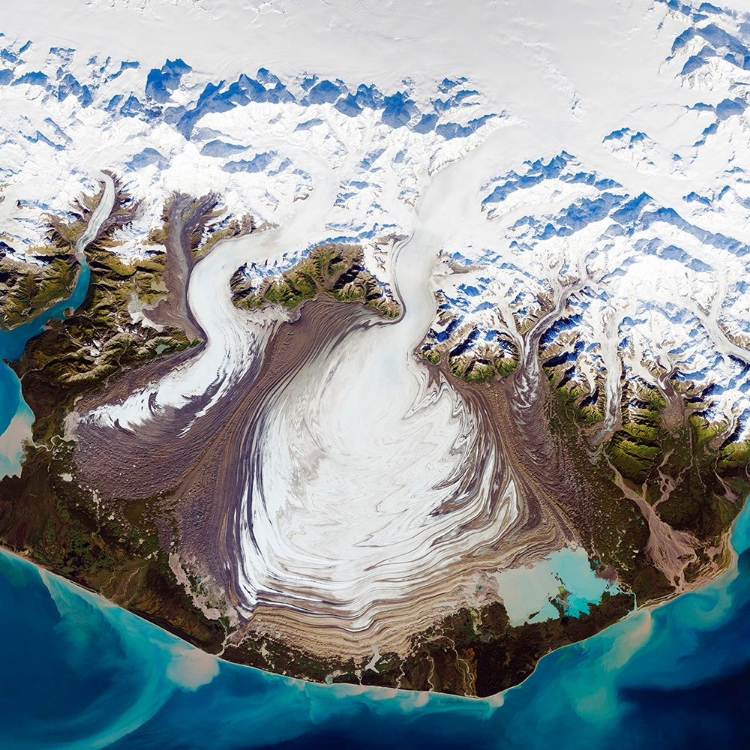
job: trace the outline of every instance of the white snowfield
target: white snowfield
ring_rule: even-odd
[[[388,604],[419,595],[456,555],[475,556],[480,569],[486,547],[508,530],[519,513],[511,476],[504,502],[488,517],[485,483],[455,517],[431,515],[459,481],[461,458],[473,449],[472,420],[451,387],[430,385],[412,350],[439,343],[466,353],[481,345],[499,353],[508,340],[522,351],[525,332],[544,317],[543,354],[558,357],[580,390],[603,395],[604,430],[616,425],[623,376],[660,389],[667,377],[684,384],[708,418],[742,441],[750,436],[750,289],[746,275],[750,242],[750,13],[741,0],[726,4],[641,0],[602,2],[356,2],[107,0],[26,1],[4,15],[0,48],[0,247],[19,256],[39,240],[43,212],[62,212],[98,169],[111,168],[145,206],[140,219],[121,233],[120,254],[136,256],[170,192],[217,193],[231,216],[251,215],[278,228],[219,244],[196,268],[189,288],[189,302],[208,339],[201,356],[137,395],[84,417],[131,429],[210,390],[215,404],[256,360],[282,314],[238,312],[231,304],[228,279],[243,263],[258,280],[289,266],[317,243],[333,240],[361,243],[369,270],[406,305],[406,316],[394,326],[355,334],[326,360],[313,361],[270,406],[264,434],[257,436],[266,503],[246,503],[235,521],[243,528],[242,588],[249,608],[263,598],[306,609],[326,600],[354,630],[367,627]],[[445,537],[451,528],[472,528],[471,537]]]

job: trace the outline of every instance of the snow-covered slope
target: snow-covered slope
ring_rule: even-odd
[[[704,4],[698,10],[671,4],[656,38],[673,37],[667,23],[682,23],[657,76],[691,92],[692,103],[657,102],[623,114],[622,127],[597,135],[600,149],[592,158],[546,148],[536,158],[524,158],[475,188],[474,209],[468,216],[461,243],[446,246],[441,254],[440,315],[425,339],[424,353],[433,359],[446,352],[456,370],[481,377],[489,362],[508,370],[524,351],[531,331],[542,318],[541,358],[557,371],[556,379],[586,397],[590,418],[606,421],[602,437],[618,424],[622,381],[663,392],[667,380],[688,394],[692,408],[735,440],[748,440],[750,405],[747,297],[750,152],[746,92],[750,77],[750,29],[741,16]]]
[[[366,244],[369,262],[385,283],[389,280],[388,260],[379,250],[375,241],[410,231],[414,206],[429,175],[472,148],[486,133],[509,118],[488,111],[484,98],[463,78],[436,81],[425,105],[418,106],[408,85],[385,94],[372,84],[325,79],[304,74],[285,82],[263,68],[227,81],[197,74],[182,59],[168,60],[160,68],[144,71],[137,61],[119,61],[93,56],[81,67],[82,52],[55,47],[41,60],[32,56],[33,45],[1,38],[0,88],[3,116],[0,122],[0,178],[4,194],[3,238],[16,254],[42,241],[44,212],[63,212],[72,199],[91,184],[90,171],[104,164],[118,174],[143,207],[139,220],[120,233],[118,252],[128,257],[142,252],[143,241],[159,224],[165,198],[175,190],[200,195],[212,192],[220,196],[230,216],[252,215],[257,223],[284,224],[296,211],[295,203],[326,192],[318,207],[318,224],[303,246],[287,248],[285,256],[294,257],[316,242],[331,239]]]

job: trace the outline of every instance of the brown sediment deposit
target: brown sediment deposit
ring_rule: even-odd
[[[513,467],[514,476],[522,494],[530,525],[545,523],[545,519],[553,519],[567,542],[576,541],[576,530],[565,514],[565,505],[578,501],[577,495],[570,486],[573,478],[566,469],[547,430],[543,417],[543,401],[537,405],[531,419],[519,420],[515,406],[512,377],[489,384],[477,384],[454,378],[447,364],[437,366],[467,402],[474,403],[477,410],[485,416],[482,422],[486,429],[491,430],[497,443],[502,445],[503,454]]]
[[[319,343],[322,329],[327,336],[338,329],[342,334],[351,326],[359,323],[354,307],[334,303],[324,298],[305,304],[293,326],[283,326],[271,340],[259,369],[253,367],[213,408],[196,420],[196,415],[210,398],[210,392],[182,408],[162,411],[157,417],[132,430],[119,426],[105,427],[83,420],[76,428],[77,445],[74,456],[81,480],[94,487],[103,499],[138,499],[177,488],[183,497],[193,497],[201,486],[206,490],[203,502],[194,511],[217,516],[221,508],[211,508],[211,504],[228,502],[232,495],[226,491],[234,481],[237,461],[236,450],[245,430],[245,425],[259,409],[269,390],[277,387],[281,379],[291,376],[306,360]],[[77,412],[84,414],[99,406],[122,400],[198,354],[200,348],[152,363],[147,368],[124,375],[98,394],[82,399],[77,405]],[[187,489],[188,475],[196,485],[193,492]]]
[[[192,248],[196,243],[194,236],[201,227],[207,216],[216,206],[218,201],[215,195],[207,195],[197,199],[183,193],[177,193],[171,196],[164,209],[166,262],[163,279],[168,291],[166,295],[148,314],[149,319],[157,325],[180,328],[190,340],[201,339],[203,335],[187,302],[187,292],[190,275],[195,261]]]
[[[259,368],[253,368],[221,399],[199,419],[194,417],[210,397],[210,393],[181,409],[165,412],[134,430],[98,426],[84,419],[75,428],[77,445],[74,454],[78,480],[95,490],[101,500],[122,503],[168,492],[179,521],[180,548],[184,556],[196,558],[230,591],[232,582],[226,563],[241,553],[233,547],[227,524],[243,487],[243,450],[269,392],[293,375],[312,354],[323,337],[341,336],[354,327],[373,324],[373,317],[357,306],[339,305],[326,298],[306,303],[293,325],[283,325],[272,338]],[[85,398],[76,406],[80,414],[100,405],[123,399],[198,353],[184,352],[171,358],[152,363],[148,368],[127,374],[98,395]]]
[[[235,588],[239,548],[237,516],[239,495],[245,487],[254,431],[263,424],[265,403],[287,385],[311,359],[360,329],[389,324],[362,304],[345,305],[324,296],[301,305],[293,322],[278,326],[260,362],[198,419],[210,393],[178,410],[164,411],[133,430],[99,426],[85,416],[99,406],[120,401],[199,356],[200,349],[184,350],[111,378],[102,388],[77,400],[76,412],[83,415],[73,430],[76,444],[66,466],[75,473],[76,503],[83,503],[85,492],[95,492],[92,544],[108,552],[97,553],[100,567],[113,569],[107,558],[123,545],[108,528],[106,518],[119,529],[126,518],[149,518],[158,537],[158,558],[140,563],[132,551],[119,562],[126,576],[116,588],[100,582],[100,574],[71,575],[207,649],[215,650],[219,631],[225,633],[224,655],[236,661],[297,676],[471,694],[487,695],[526,677],[539,657],[557,646],[589,635],[628,612],[632,599],[623,595],[592,609],[592,616],[578,623],[510,627],[481,571],[530,563],[579,535],[569,517],[580,498],[564,464],[556,465],[557,476],[541,470],[555,444],[549,433],[523,431],[512,409],[512,382],[508,379],[484,386],[451,380],[480,422],[482,446],[499,445],[523,497],[519,519],[478,565],[476,560],[457,560],[439,588],[422,590],[419,596],[383,603],[385,609],[367,632],[348,632],[332,603],[316,602],[315,612],[296,612],[270,597],[260,602],[234,632],[227,632],[228,624],[206,619],[164,567],[164,552],[175,544],[181,560],[192,561],[226,593],[224,612],[243,604]],[[440,512],[447,512],[475,489],[469,478]],[[468,603],[478,611],[468,632],[462,616],[451,614]],[[377,672],[366,669],[374,642],[383,644]],[[450,376],[433,366],[427,371],[435,383]],[[480,595],[470,583],[477,574],[487,585]],[[136,539],[144,521],[138,521],[127,538]]]
[[[191,366],[205,351],[202,346],[154,358],[145,348],[132,362],[138,369],[118,369],[88,383],[75,383],[65,397],[65,413],[49,399],[38,410],[56,414],[37,426],[66,418],[65,448],[57,458],[34,450],[24,479],[3,487],[10,542],[51,556],[52,566],[212,651],[222,637],[227,657],[294,676],[483,695],[523,679],[543,653],[591,633],[627,613],[633,600],[626,594],[610,597],[579,623],[511,627],[499,600],[495,572],[532,563],[568,543],[582,544],[592,556],[603,544],[596,534],[612,520],[591,521],[602,493],[586,474],[573,440],[551,432],[550,388],[535,360],[506,377],[475,384],[455,378],[446,364],[413,363],[431,393],[449,390],[465,414],[461,446],[465,460],[446,480],[441,504],[429,514],[452,521],[471,507],[465,521],[442,531],[447,539],[491,528],[493,536],[449,558],[444,568],[430,569],[431,547],[445,542],[439,536],[418,550],[417,564],[427,566],[412,580],[408,565],[388,582],[387,595],[368,598],[359,610],[347,609],[351,602],[318,595],[300,575],[289,589],[258,589],[251,603],[241,581],[248,533],[252,541],[252,504],[266,502],[254,483],[263,467],[258,445],[273,403],[284,403],[286,390],[309,364],[324,360],[350,337],[391,323],[361,300],[348,305],[328,294],[319,294],[293,310],[291,321],[276,326],[266,347],[241,376],[219,395],[220,383],[179,408],[162,407],[150,385]],[[154,323],[181,327],[189,338],[200,333],[186,298],[201,227],[212,214],[215,198],[194,199],[176,195],[165,211],[164,238],[167,259],[154,263],[166,284],[167,296],[147,313]],[[24,493],[42,486],[47,512],[75,516],[75,524],[63,521],[50,541],[40,517],[31,536],[11,495],[20,487]],[[142,395],[132,426],[95,418],[95,410]],[[47,350],[79,330],[87,314],[83,310],[43,338],[36,356],[49,357]],[[518,494],[517,513],[506,526],[494,525],[504,511],[509,487]],[[51,374],[30,370],[25,381],[52,395]],[[126,273],[97,256],[92,266],[93,275]],[[383,655],[377,673],[367,669],[374,645]],[[601,569],[610,575],[623,566],[602,554]],[[93,279],[91,295],[109,294],[107,283]],[[474,514],[472,502],[481,497],[481,506]],[[74,482],[59,480],[72,472]]]
[[[141,499],[153,496],[174,487],[187,466],[196,459],[201,446],[199,441],[192,438],[183,442],[178,442],[178,435],[209,398],[210,394],[192,402],[183,409],[161,412],[159,420],[150,420],[135,431],[125,429],[118,424],[113,427],[102,427],[75,420],[68,434],[76,440],[75,458],[78,480],[95,490],[102,500],[120,498]],[[193,357],[200,349],[180,352],[153,362],[140,369],[123,373],[102,391],[90,396],[85,396],[75,405],[78,416],[101,405],[122,400],[172,371]]]

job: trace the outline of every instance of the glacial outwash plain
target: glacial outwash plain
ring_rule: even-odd
[[[423,13],[399,2],[338,4],[322,25],[318,4],[139,0],[50,7],[31,28],[27,8],[0,20],[0,234],[0,446],[0,544],[225,659],[292,677],[485,697],[522,682],[546,653],[593,635],[635,611],[705,586],[731,565],[730,530],[750,491],[750,15],[740,2],[476,3],[470,11],[442,0]]]

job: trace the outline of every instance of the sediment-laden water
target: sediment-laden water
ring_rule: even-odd
[[[54,318],[61,318],[66,310],[78,308],[85,298],[90,280],[90,271],[84,252],[87,245],[93,240],[112,209],[115,193],[113,180],[108,174],[102,174],[104,189],[101,200],[90,218],[86,229],[76,243],[75,254],[80,266],[80,271],[73,291],[70,297],[59,302],[31,320],[8,331],[0,331],[0,477],[19,471],[21,454],[19,448],[22,439],[32,436],[29,429],[34,416],[23,400],[19,380],[6,363],[20,358],[28,341],[43,331],[46,324]]]

